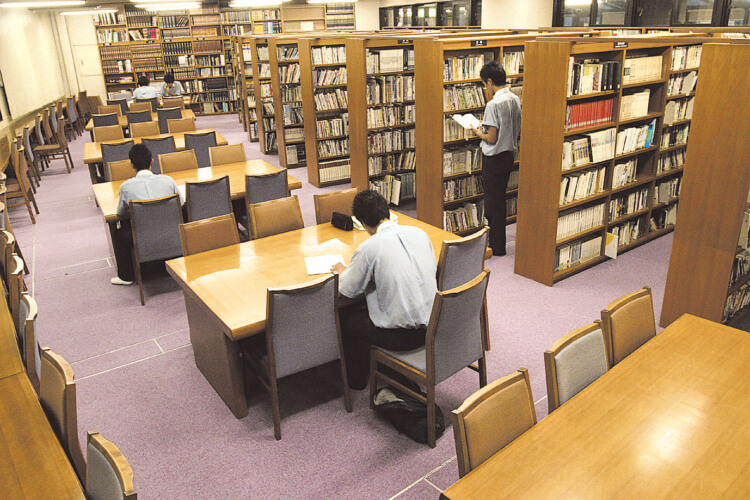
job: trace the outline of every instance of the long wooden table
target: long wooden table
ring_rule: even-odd
[[[118,120],[119,124],[123,129],[128,127],[129,123],[127,115],[119,115]],[[182,109],[182,118],[191,118],[195,120],[196,117],[192,109]],[[93,131],[94,126],[93,123],[93,117],[86,123],[85,130],[89,131]],[[158,115],[155,111],[151,113],[152,121],[158,121]]]
[[[280,287],[307,282],[314,278],[307,274],[304,257],[341,254],[348,263],[354,251],[369,235],[363,231],[342,231],[327,223],[186,257],[167,261],[167,270],[183,288],[191,338],[197,366],[238,419],[247,415],[243,365],[240,360],[237,341],[264,331],[266,319],[266,293],[268,287]],[[407,216],[399,214],[399,223],[423,228],[431,238],[437,258],[443,240],[453,240],[457,236]]]
[[[448,499],[489,498],[743,498],[750,498],[750,378],[747,373],[750,356],[750,333],[686,314],[505,448],[442,493]]]

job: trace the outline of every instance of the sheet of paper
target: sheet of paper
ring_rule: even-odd
[[[177,187],[180,200],[180,204],[184,204],[186,200],[186,188],[184,184],[182,185],[178,185]]]
[[[203,181],[210,180],[214,177],[212,175],[212,171],[211,167],[204,167],[198,169],[198,181]]]
[[[339,262],[343,264],[345,263],[342,255],[327,255],[312,257],[304,257],[308,275],[313,275],[329,273],[333,265]]]

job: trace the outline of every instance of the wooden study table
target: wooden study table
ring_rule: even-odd
[[[127,115],[118,116],[118,120],[119,124],[123,129],[128,127],[129,123]],[[182,118],[191,118],[195,120],[195,115],[193,109],[182,109]],[[93,118],[86,123],[85,130],[92,132],[94,127],[93,122]],[[152,112],[152,121],[158,121],[158,115],[156,112]]]
[[[369,235],[364,231],[343,231],[327,223],[173,260],[167,261],[167,269],[184,291],[191,340],[197,366],[237,418],[243,418],[247,413],[243,366],[240,359],[237,341],[264,331],[266,319],[266,295],[268,287],[279,287],[308,282],[316,277],[307,275],[304,257],[341,254],[348,264],[354,251]],[[407,216],[399,214],[399,224],[421,227],[431,238],[437,259],[443,240],[453,240],[457,236]]]
[[[474,498],[702,498],[749,498],[750,494],[750,380],[746,373],[750,356],[750,333],[685,314],[648,342],[512,443],[442,493],[451,500]]]

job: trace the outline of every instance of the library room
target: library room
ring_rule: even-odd
[[[6,301],[0,303],[0,489],[2,498],[158,499],[335,498],[347,499],[604,498],[745,498],[750,496],[747,379],[741,373],[750,361],[750,173],[746,140],[750,132],[750,1],[740,0],[204,0],[0,0],[0,277]]]

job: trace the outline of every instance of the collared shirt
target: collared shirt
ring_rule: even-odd
[[[517,152],[518,148],[518,139],[521,128],[521,106],[519,97],[510,91],[507,86],[498,90],[493,97],[486,105],[483,122],[484,133],[490,125],[497,128],[497,139],[495,143],[491,144],[483,140],[481,142],[482,153],[486,156],[495,156],[505,151]]]
[[[167,92],[167,83],[163,82],[159,91],[159,95],[163,97],[180,96],[184,91],[183,87],[179,81],[175,81],[171,86],[171,88]]]
[[[339,290],[342,295],[352,298],[365,292],[370,317],[375,326],[382,328],[416,328],[426,326],[429,321],[437,288],[436,277],[437,267],[432,244],[425,231],[411,226],[402,226],[390,221],[384,221],[379,225],[376,233],[358,247],[352,256],[350,264],[340,275]]]
[[[154,87],[148,86],[137,87],[133,92],[133,99],[144,99],[149,98],[158,97],[158,91]]]
[[[175,182],[171,177],[164,175],[155,175],[149,169],[138,171],[135,177],[127,180],[120,186],[118,207],[117,212],[119,217],[129,217],[129,201],[133,200],[137,201],[158,198],[179,193]]]

